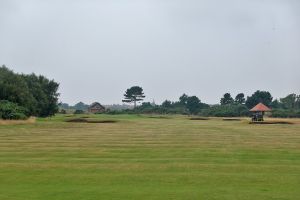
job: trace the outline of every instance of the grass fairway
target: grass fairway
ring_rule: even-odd
[[[99,115],[94,117],[105,120],[117,120],[117,123],[76,123],[64,122],[65,117],[60,116],[50,119],[38,119],[35,124],[6,125],[0,126],[0,200],[65,200],[134,199],[138,200],[145,199],[157,200],[176,199],[231,200],[235,199],[252,200],[288,199],[293,200],[300,199],[300,124],[286,125],[282,124],[270,125],[251,125],[244,121],[224,121],[220,119],[204,120],[192,120],[179,116],[171,116],[167,118],[127,115],[119,115],[113,116]]]

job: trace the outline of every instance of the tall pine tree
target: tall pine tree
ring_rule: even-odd
[[[137,86],[134,86],[126,90],[125,94],[124,95],[124,100],[123,98],[122,102],[132,103],[133,101],[134,105],[134,108],[136,108],[136,103],[139,101],[144,101],[142,100],[146,97],[145,96],[143,92],[143,89],[141,87]]]

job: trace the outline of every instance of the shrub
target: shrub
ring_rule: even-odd
[[[59,93],[57,92],[59,85],[58,83],[43,76],[38,76],[34,74],[27,75],[15,73],[4,66],[0,66],[0,99],[9,101],[25,108],[27,113],[34,116],[45,117],[54,115],[58,110],[57,104]],[[17,115],[16,117],[21,117],[21,115]]]
[[[249,112],[247,107],[245,105],[237,104],[230,104],[226,105],[216,105],[206,109],[203,109],[201,113],[200,114],[204,116],[208,116],[223,117],[236,117],[245,116],[249,116]]]
[[[61,109],[59,113],[62,114],[67,114],[67,111],[65,109]]]
[[[277,118],[296,118],[300,117],[300,110],[290,110],[278,109],[274,109],[273,111],[272,109],[272,113],[271,116]]]
[[[24,113],[12,113],[10,117],[10,119],[21,120],[23,120],[28,119],[28,115],[27,117]]]
[[[110,109],[106,110],[105,114],[106,113],[107,114],[114,115],[123,114],[127,114],[127,113],[121,110],[108,110]]]
[[[82,110],[76,110],[75,109],[74,114],[83,114],[85,112]]]
[[[16,104],[5,100],[1,100],[0,103],[0,118],[7,120],[8,119],[17,119],[15,120],[23,119],[27,119],[29,116],[28,111],[23,107],[19,106]]]

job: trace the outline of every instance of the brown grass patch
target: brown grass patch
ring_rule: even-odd
[[[29,119],[25,120],[4,120],[0,119],[0,125],[13,125],[28,124],[32,124],[36,122],[36,118],[34,117],[30,117]]]

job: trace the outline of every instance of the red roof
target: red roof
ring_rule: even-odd
[[[262,103],[260,103],[258,104],[249,111],[254,112],[260,112],[271,111],[271,109],[266,106]]]

